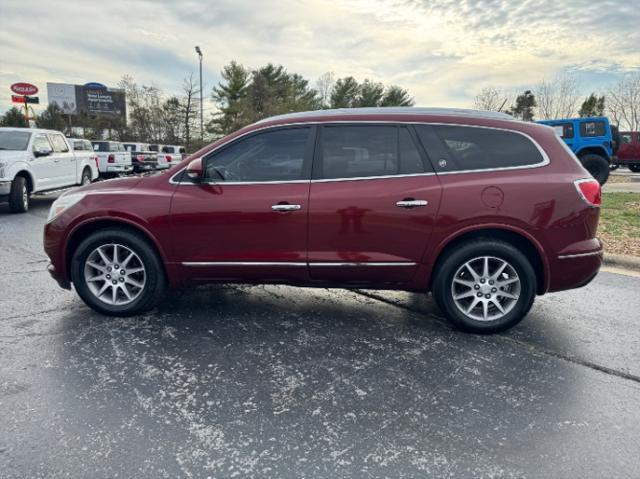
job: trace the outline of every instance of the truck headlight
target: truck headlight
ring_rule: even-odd
[[[73,193],[65,194],[61,196],[52,203],[47,220],[47,223],[51,222],[54,219],[60,214],[67,209],[71,207],[80,201],[85,197],[87,193],[81,192]]]

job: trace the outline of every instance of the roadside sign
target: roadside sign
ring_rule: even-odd
[[[20,95],[35,95],[40,90],[34,85],[29,83],[21,82],[11,84],[10,88],[13,93]]]
[[[26,103],[33,104],[39,104],[39,97],[33,97],[25,96]]]
[[[25,98],[24,96],[12,95],[11,98],[12,102],[15,103],[25,103]]]

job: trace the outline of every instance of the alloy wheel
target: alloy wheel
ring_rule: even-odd
[[[451,286],[451,292],[455,305],[465,316],[478,321],[495,321],[501,319],[513,309],[519,299],[521,291],[521,281],[516,271],[512,265],[503,259],[491,256],[482,256],[471,259],[458,268],[453,278]]]
[[[119,244],[104,244],[94,249],[87,257],[84,267],[84,280],[90,292],[98,299],[106,304],[119,306],[129,304],[139,297],[144,289],[146,282],[146,272],[145,267],[140,258],[135,252],[126,246]]]

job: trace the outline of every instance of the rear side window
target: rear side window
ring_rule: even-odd
[[[588,122],[580,122],[580,135],[584,137],[595,137],[604,136],[606,130],[604,121],[592,121]]]
[[[186,149],[184,147],[180,147],[179,149],[179,153],[184,154],[186,153]]]
[[[35,136],[32,147],[34,151],[53,151],[53,148],[49,140],[45,134],[39,134]]]
[[[632,138],[631,134],[622,134],[621,136],[621,140],[622,144],[629,144],[632,142]]]
[[[447,125],[422,125],[417,127],[418,134],[429,155],[433,158],[437,171],[444,172],[467,171],[519,167],[539,164],[544,161],[543,155],[528,137],[515,132],[490,128]]]
[[[73,146],[74,150],[79,151],[83,151],[85,150],[85,146],[82,140],[77,140],[73,142]]]
[[[69,148],[63,136],[58,134],[53,134],[55,135],[50,135],[50,139],[53,146],[55,152],[68,152]]]
[[[408,130],[404,127],[368,125],[366,126],[327,126],[322,129],[320,147],[317,165],[314,171],[314,178],[321,179],[335,179],[386,176],[423,173],[425,171],[422,159]]]
[[[305,154],[309,142],[310,128],[304,127],[263,132],[238,141],[207,158],[205,165],[205,177],[214,181],[245,182],[290,181],[308,179],[308,174],[304,173]]]

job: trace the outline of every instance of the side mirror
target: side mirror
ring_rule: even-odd
[[[37,157],[41,157],[50,155],[52,152],[52,150],[48,149],[39,149],[34,152],[34,155],[37,159]]]
[[[204,174],[202,161],[201,157],[193,160],[188,164],[187,169],[187,174],[190,179],[196,180],[200,180],[203,178]]]

